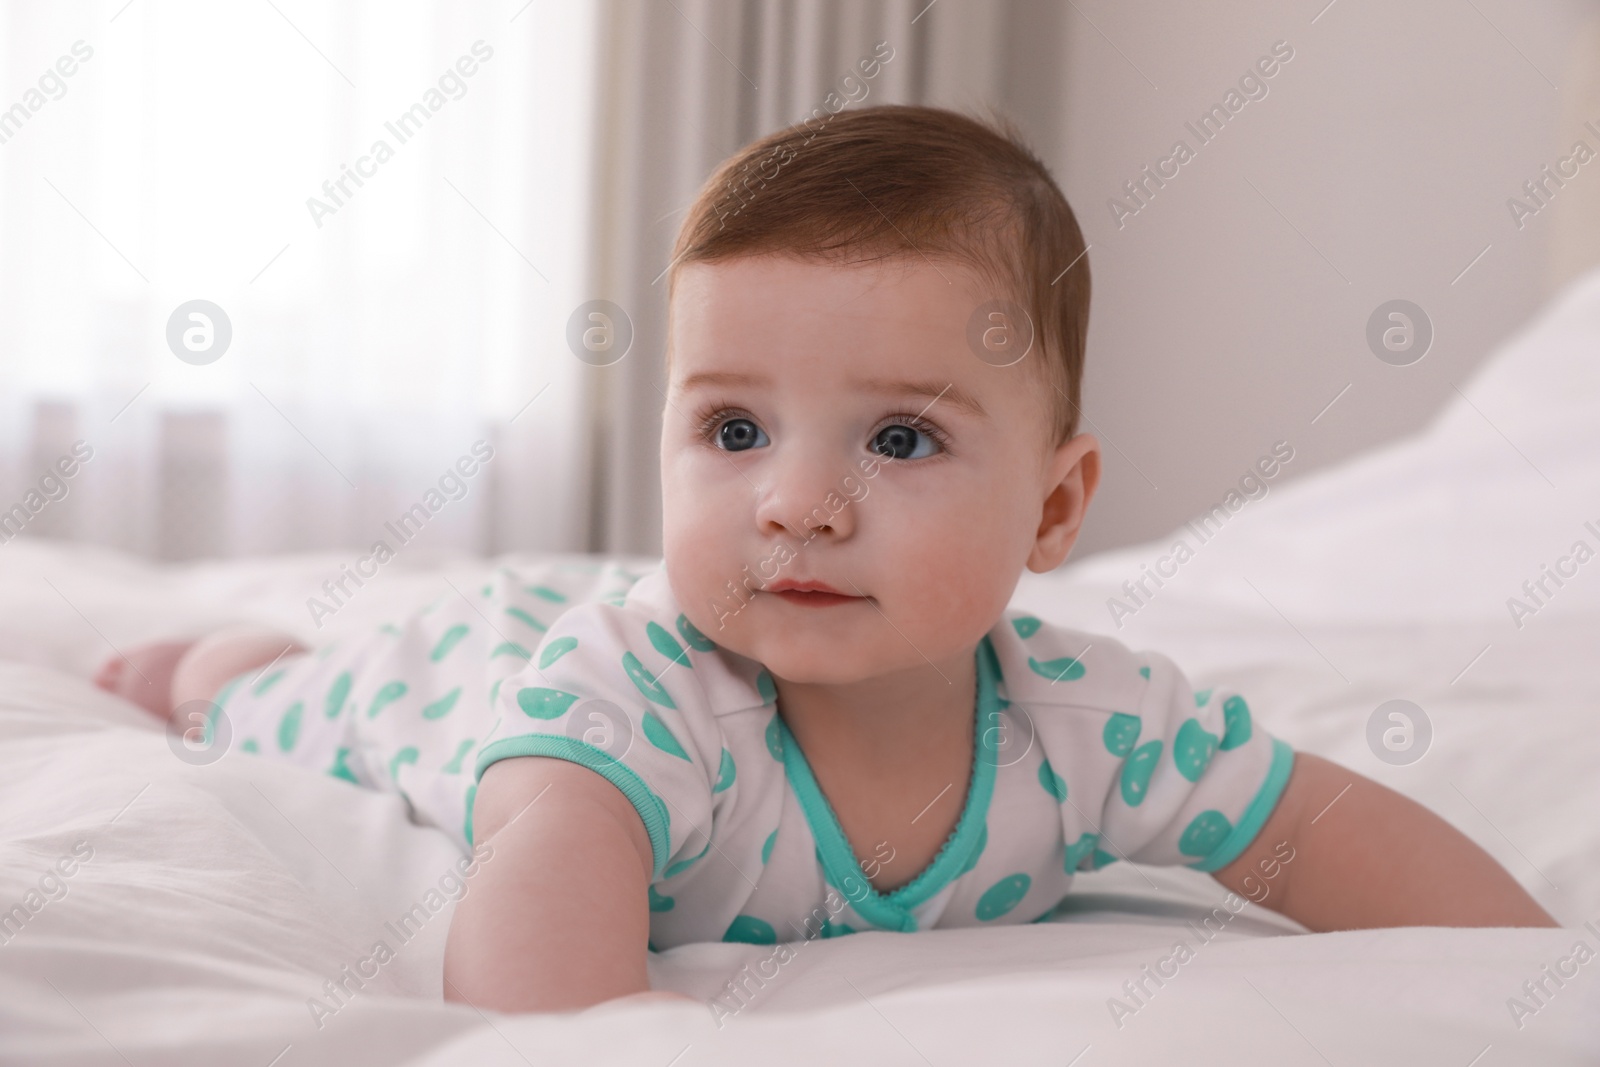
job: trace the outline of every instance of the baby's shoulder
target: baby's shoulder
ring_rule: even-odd
[[[532,602],[538,606],[542,616],[559,614],[585,604],[598,603],[621,605],[635,584],[656,570],[659,564],[647,559],[599,559],[577,554],[542,554],[536,557],[504,557],[486,578],[482,595],[512,602]]]
[[[657,566],[616,594],[572,604],[554,620],[533,655],[532,666],[552,677],[560,677],[563,688],[598,686],[606,690],[621,682],[651,702],[687,715],[721,718],[773,704],[777,690],[769,673],[758,663],[723,648],[693,624],[676,601],[663,566]]]
[[[1146,704],[1153,696],[1177,684],[1185,684],[1173,661],[1159,652],[1133,650],[1112,637],[1048,623],[1031,614],[1009,610],[988,634],[1010,702],[1037,705],[1057,705],[1127,713]]]

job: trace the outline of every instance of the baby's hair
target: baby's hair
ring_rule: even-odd
[[[669,271],[669,301],[678,272],[687,264],[766,254],[786,254],[856,263],[893,258],[940,257],[969,265],[999,295],[1022,304],[1032,319],[1036,339],[1026,362],[1042,362],[1056,445],[1076,433],[1090,298],[1090,278],[1083,237],[1070,207],[1044,164],[1026,147],[1014,125],[1003,119],[986,122],[944,109],[917,106],[887,105],[819,114],[753,142],[722,163],[702,187],[679,231]]]

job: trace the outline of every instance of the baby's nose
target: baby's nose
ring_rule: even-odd
[[[785,531],[799,540],[808,541],[820,535],[836,538],[848,536],[855,530],[854,505],[845,494],[844,481],[849,472],[837,464],[810,458],[795,458],[782,461],[769,471],[769,480],[758,487],[756,521],[763,534]]]

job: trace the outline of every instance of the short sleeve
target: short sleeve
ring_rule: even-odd
[[[521,756],[545,756],[569,760],[595,770],[619,789],[637,810],[651,840],[655,880],[692,839],[704,842],[697,830],[708,827],[725,751],[718,726],[697,673],[709,669],[708,652],[713,646],[684,618],[657,620],[636,606],[594,603],[574,606],[556,619],[522,671],[504,680],[494,698],[496,725],[479,749],[474,769],[478,778],[497,760]]]
[[[1121,858],[1152,865],[1184,865],[1206,872],[1215,871],[1239,856],[1260,832],[1286,786],[1293,763],[1293,749],[1261,728],[1244,694],[1223,688],[1194,690],[1182,672],[1165,656],[1144,652],[1146,683],[1136,713],[1111,712],[1102,729],[1103,745],[1122,762],[1105,799],[1102,823],[1106,846]]]

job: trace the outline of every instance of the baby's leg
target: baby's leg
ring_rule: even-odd
[[[140,706],[165,720],[169,715],[172,677],[177,665],[194,642],[186,641],[162,641],[131,647],[124,653],[120,652],[104,661],[93,677],[96,686]]]
[[[267,666],[282,657],[304,651],[305,647],[287,635],[256,627],[230,627],[193,642],[158,642],[133,648],[108,660],[94,676],[96,685],[144,707],[163,719],[170,718],[177,709],[193,701],[211,701],[227,681],[254,668]]]
[[[306,647],[292,637],[279,632],[257,627],[234,627],[219,631],[199,640],[184,653],[172,674],[169,715],[191,701],[212,701],[226,682],[258,667],[263,674],[275,663],[284,657],[307,651]]]

